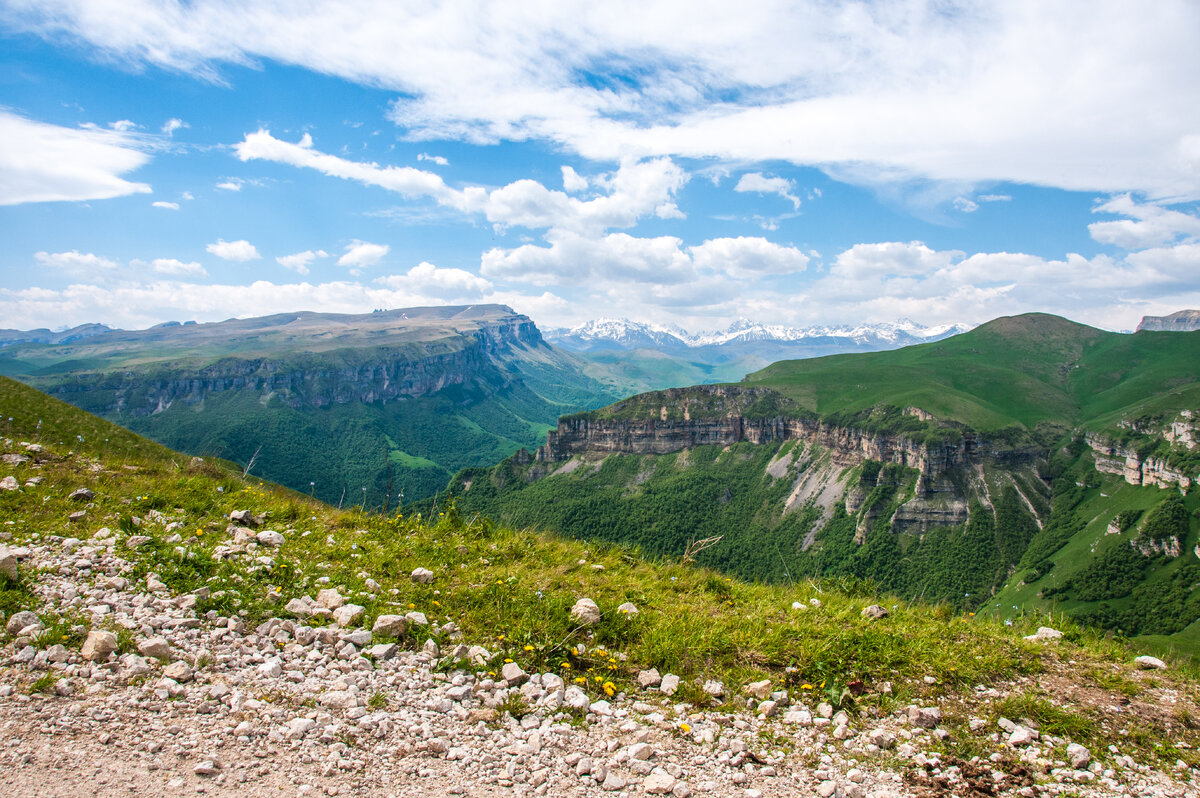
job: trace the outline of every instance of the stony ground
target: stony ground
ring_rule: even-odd
[[[250,629],[237,619],[195,611],[204,594],[172,595],[152,574],[134,581],[132,564],[120,555],[132,538],[102,529],[86,540],[56,536],[0,550],[0,567],[35,574],[40,614],[8,617],[0,668],[0,780],[6,796],[125,795],[578,795],[846,796],[1200,796],[1195,773],[1181,764],[1165,773],[1138,763],[1118,748],[1096,753],[1039,732],[1026,720],[972,718],[970,725],[986,753],[964,762],[943,753],[943,713],[971,713],[970,696],[950,706],[904,707],[889,716],[851,716],[759,683],[738,698],[743,711],[703,709],[675,701],[671,675],[641,672],[641,690],[596,701],[555,674],[526,674],[512,662],[494,674],[466,664],[487,653],[463,639],[452,652],[392,642],[422,640],[424,615],[382,616],[370,630],[357,627],[357,612],[331,583],[314,598],[279,607],[278,616]],[[68,646],[51,638],[71,634],[57,618],[91,618],[85,643]],[[458,637],[454,628],[441,628],[441,639]],[[232,523],[230,537],[248,532]],[[978,687],[980,699],[997,689]]]

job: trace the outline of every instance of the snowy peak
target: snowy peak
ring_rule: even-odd
[[[925,326],[908,319],[901,319],[894,323],[821,326],[798,328],[760,323],[744,318],[736,319],[726,329],[692,334],[678,327],[642,323],[623,319],[601,318],[567,329],[548,329],[544,335],[550,342],[580,351],[599,350],[630,350],[644,348],[663,350],[729,346],[739,344],[806,344],[835,346],[845,349],[880,349],[893,348],[942,339],[972,329],[969,325],[959,323]]]

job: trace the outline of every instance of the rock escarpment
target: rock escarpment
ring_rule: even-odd
[[[335,404],[388,402],[403,398],[427,396],[451,386],[485,382],[498,388],[508,380],[501,367],[505,359],[520,351],[547,347],[531,319],[513,314],[507,318],[480,324],[476,330],[429,341],[377,347],[300,353],[279,357],[225,357],[198,367],[131,369],[105,373],[83,372],[64,378],[35,381],[50,394],[97,414],[113,417],[141,417],[161,412],[177,402],[193,405],[216,393],[247,390],[278,399],[292,407],[325,407]]]

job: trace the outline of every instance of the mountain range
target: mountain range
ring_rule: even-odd
[[[696,560],[748,578],[785,581],[816,575],[868,580],[889,591],[1007,616],[1033,608],[1060,611],[1168,647],[1200,650],[1200,595],[1191,591],[1200,578],[1200,494],[1191,488],[1200,480],[1200,332],[1110,333],[1040,313],[996,320],[949,339],[896,350],[779,362],[735,384],[652,391],[597,410],[564,417],[535,456],[520,451],[493,469],[466,469],[450,485],[461,510],[576,536],[632,544],[653,556],[677,557],[701,540],[712,539]]]
[[[0,373],[18,378],[53,395],[167,445],[196,455],[217,455],[237,462],[253,473],[336,504],[347,501],[375,508],[432,494],[462,467],[492,463],[523,446],[536,446],[561,413],[609,403],[620,395],[583,373],[584,361],[548,345],[530,319],[500,305],[413,308],[354,315],[302,312],[205,324],[170,324],[137,331],[111,330],[89,325],[75,334],[36,332],[0,349]]]

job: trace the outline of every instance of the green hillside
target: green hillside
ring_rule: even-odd
[[[109,331],[65,344],[26,343],[0,347],[0,371],[178,450],[236,461],[252,473],[328,501],[380,508],[434,493],[462,467],[494,463],[522,447],[537,445],[559,415],[610,402],[616,394],[583,371],[587,363],[547,346],[530,320],[505,307],[488,306],[413,308],[359,315],[298,313],[197,325],[172,325],[137,331]]]
[[[750,376],[739,386],[656,391],[569,418],[607,430],[599,451],[568,449],[558,462],[539,463],[521,454],[492,469],[467,469],[448,486],[462,508],[510,523],[554,530],[582,538],[632,543],[657,556],[679,557],[693,540],[720,538],[695,559],[743,578],[782,582],[817,576],[869,580],[882,589],[1010,618],[1030,608],[1073,614],[1081,621],[1200,654],[1200,595],[1192,596],[1200,571],[1193,549],[1200,543],[1200,492],[1126,483],[1121,473],[1099,473],[1097,459],[1121,472],[1126,456],[1093,452],[1083,437],[1092,432],[1149,468],[1151,457],[1193,482],[1200,476],[1200,450],[1166,440],[1164,429],[1184,411],[1200,409],[1200,333],[1109,333],[1043,314],[996,320],[951,339],[900,350],[777,363]],[[823,444],[798,440],[694,446],[663,454],[612,450],[611,441],[653,437],[660,421],[669,435],[696,423],[716,429],[731,416],[745,420],[796,419],[824,432]],[[923,473],[913,467],[869,459],[856,435],[936,458],[970,444],[983,453],[968,465]],[[1175,507],[1172,533],[1154,533],[1160,551],[1150,551],[1137,525],[1106,535],[1109,524],[1122,512],[1138,512],[1143,525],[1164,507]]]
[[[992,431],[1014,424],[1031,430],[1040,422],[1105,429],[1129,414],[1145,415],[1200,405],[1200,333],[1139,332],[1132,335],[1109,333],[1043,313],[1001,318],[942,341],[887,352],[847,355],[777,363],[746,377],[746,382],[772,388],[796,400],[801,406],[821,414],[857,412],[883,404],[899,407],[918,407],[942,419],[961,422],[978,431]]]
[[[1032,718],[1046,734],[1091,747],[1095,760],[1109,766],[1109,741],[1156,769],[1200,765],[1200,738],[1191,722],[1196,686],[1191,669],[1172,659],[1169,670],[1146,673],[1133,667],[1136,649],[1057,619],[1027,613],[1004,621],[878,593],[857,579],[809,579],[774,585],[747,582],[670,558],[648,559],[635,547],[575,541],[494,524],[444,506],[434,517],[339,510],[278,486],[242,477],[240,469],[173,453],[25,386],[0,377],[0,414],[7,425],[0,441],[0,477],[17,486],[0,491],[6,545],[27,547],[35,558],[71,537],[114,552],[132,567],[121,572],[129,591],[146,597],[151,577],[163,583],[156,600],[190,600],[203,624],[218,617],[249,631],[271,617],[324,629],[326,621],[291,616],[288,602],[332,586],[364,611],[356,623],[369,630],[379,615],[419,611],[429,624],[412,624],[393,641],[409,650],[440,648],[435,670],[453,676],[493,677],[509,662],[531,673],[554,673],[619,711],[634,701],[656,702],[676,735],[692,734],[681,713],[710,709],[728,720],[761,724],[763,744],[783,757],[808,756],[791,750],[785,728],[747,710],[746,687],[763,679],[790,693],[791,706],[813,711],[824,701],[871,727],[911,704],[940,707],[946,735],[929,749],[950,762],[981,756],[1012,770],[1021,766],[998,737],[971,732],[972,718]],[[0,574],[0,612],[38,612],[47,629],[33,640],[0,631],[0,646],[8,658],[26,644],[44,650],[54,643],[77,655],[90,630],[114,630],[122,654],[144,640],[142,630],[121,627],[97,612],[57,613],[33,586],[40,576],[30,560],[22,560],[17,580]],[[71,698],[44,692],[65,677],[61,670],[10,665],[7,680],[18,701],[47,700],[60,709]],[[245,522],[276,531],[282,542],[263,558],[263,548],[236,544],[233,511],[250,514]],[[272,711],[305,712],[321,691],[293,697],[250,687],[248,692]],[[682,678],[673,699],[637,687],[638,672],[651,667]],[[514,693],[490,722],[500,729],[532,711]],[[576,622],[568,611],[582,595],[594,600],[602,616],[593,627]],[[196,656],[193,676],[200,686],[225,674],[223,662]],[[1136,734],[1111,717],[1110,706],[1133,701],[1138,719]],[[1021,639],[1049,621],[1064,631],[1064,639],[1046,644]],[[376,744],[348,722],[336,738],[349,747]],[[452,653],[458,644],[482,647],[479,663]],[[110,577],[73,570],[65,578],[88,585]],[[862,754],[863,768],[887,764],[893,753]],[[715,699],[701,688],[708,679],[722,681],[725,696]],[[146,659],[152,685],[169,660]],[[409,578],[417,566],[432,570],[428,585]],[[870,618],[869,605],[886,605],[887,617]],[[80,487],[94,493],[85,503],[70,497]],[[586,713],[564,714],[557,721],[585,722]],[[1069,674],[1070,690],[1055,687]],[[637,612],[618,610],[629,601]]]

